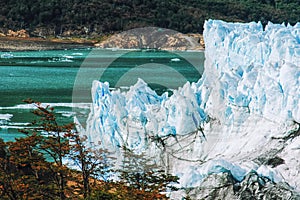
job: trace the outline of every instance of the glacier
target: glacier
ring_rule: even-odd
[[[165,167],[168,172],[180,176],[180,186],[193,188],[201,186],[203,179],[211,174],[230,172],[236,181],[242,181],[247,174],[254,171],[260,176],[265,177],[275,183],[286,182],[296,191],[300,190],[299,162],[300,138],[300,126],[300,22],[293,26],[289,25],[268,23],[265,28],[260,22],[242,23],[230,23],[218,20],[207,20],[204,26],[205,56],[205,67],[203,77],[196,83],[187,83],[178,89],[170,96],[166,93],[159,96],[141,79],[127,91],[111,91],[107,82],[94,81],[92,88],[93,101],[86,128],[82,134],[86,135],[90,143],[114,151],[117,155],[121,154],[121,147],[125,145],[138,153],[142,152],[152,157],[154,162]],[[280,157],[285,161],[273,167],[267,161],[275,157]]]

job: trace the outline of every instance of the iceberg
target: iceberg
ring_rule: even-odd
[[[242,23],[229,23],[218,20],[207,20],[204,25],[205,55],[205,68],[203,76],[197,83],[187,83],[178,89],[170,96],[166,93],[159,96],[141,79],[127,91],[109,91],[109,83],[105,82],[94,81],[92,88],[93,103],[84,133],[92,144],[96,144],[120,154],[120,147],[125,145],[138,153],[143,152],[152,157],[155,162],[165,167],[171,173],[179,175],[181,187],[201,187],[202,180],[210,174],[230,172],[236,181],[242,181],[247,174],[254,170],[259,176],[266,177],[274,183],[285,182],[296,190],[300,190],[299,162],[300,140],[299,142],[300,106],[300,24],[290,25],[268,23],[264,28],[260,22]],[[275,165],[271,165],[271,159],[279,157],[284,161]]]

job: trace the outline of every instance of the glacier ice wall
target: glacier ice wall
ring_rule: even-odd
[[[205,24],[204,33],[204,37],[206,44],[206,49],[205,53],[206,57],[205,70],[209,80],[218,80],[210,101],[212,106],[216,106],[216,99],[219,100],[224,110],[220,111],[213,108],[211,110],[213,116],[223,114],[226,119],[234,121],[242,120],[241,118],[237,119],[231,114],[234,107],[243,107],[249,109],[249,113],[258,115],[275,122],[286,124],[290,124],[290,122],[300,122],[300,72],[299,68],[300,64],[300,23],[293,26],[287,26],[269,23],[265,28],[259,23],[250,23],[246,24],[236,23],[225,23],[221,21],[210,21]]]
[[[204,123],[207,119],[205,112],[200,106],[201,101],[198,97],[190,83],[186,83],[183,87],[175,91],[171,97],[168,97],[166,92],[161,96],[157,95],[153,90],[151,90],[143,80],[139,79],[137,83],[126,92],[112,91],[109,90],[109,82],[102,83],[94,80],[92,89],[93,101],[93,108],[88,120],[87,133],[93,133],[88,135],[89,141],[100,141],[105,145],[111,145],[112,148],[120,147],[124,145],[136,149],[140,149],[148,148],[147,140],[155,140],[155,138],[174,137],[187,135],[192,132],[197,132],[201,123]]]
[[[299,162],[295,155],[299,154],[299,145],[293,141],[280,140],[296,130],[300,121],[300,23],[293,26],[288,26],[269,23],[265,28],[259,23],[228,23],[216,20],[207,20],[204,28],[205,52],[205,70],[201,79],[196,83],[187,83],[176,91],[169,98],[167,94],[159,96],[141,79],[126,92],[114,91],[109,91],[109,83],[94,81],[92,89],[93,101],[93,106],[87,122],[86,134],[90,142],[118,152],[120,147],[125,145],[133,149],[137,152],[146,152],[154,157],[155,161],[163,165],[171,172],[179,176],[182,186],[193,187],[201,185],[201,181],[207,174],[230,171],[237,180],[241,180],[249,171],[253,170],[275,182],[286,181],[296,188],[300,183],[300,178],[294,178],[295,174],[300,173],[296,166],[289,166]],[[285,163],[273,168],[262,161],[268,157],[279,156],[284,157]]]

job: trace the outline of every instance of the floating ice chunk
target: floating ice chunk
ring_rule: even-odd
[[[7,125],[10,120],[13,116],[13,114],[0,114],[0,125]],[[7,126],[0,126],[0,128],[7,128]]]
[[[173,58],[172,57],[171,62],[179,62],[181,60],[178,58]]]
[[[1,58],[6,59],[10,59],[14,57],[14,55],[10,53],[3,53],[2,55],[1,53]]]
[[[9,121],[13,116],[13,114],[0,114],[0,120],[2,120]]]

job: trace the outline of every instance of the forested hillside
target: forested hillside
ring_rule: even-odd
[[[136,27],[155,26],[176,30],[185,33],[191,33],[202,32],[204,20],[210,18],[244,22],[253,21],[261,21],[266,24],[268,20],[276,23],[287,22],[293,24],[300,20],[300,1],[296,0],[167,0],[80,0],[2,0],[0,3],[0,27],[2,32],[8,31],[8,29],[15,30],[25,29],[32,36],[43,36],[56,35],[69,36],[74,35],[85,36],[94,36],[131,29]]]

